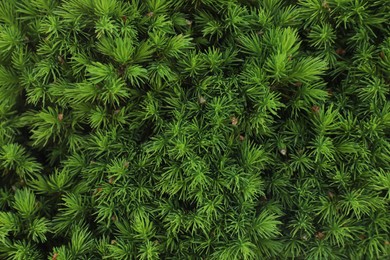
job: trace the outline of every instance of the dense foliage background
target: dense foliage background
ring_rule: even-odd
[[[0,6],[0,259],[290,259],[387,259],[390,255],[390,4],[388,0],[19,0],[1,0]]]

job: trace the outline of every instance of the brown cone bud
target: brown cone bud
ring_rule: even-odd
[[[336,51],[337,54],[342,56],[343,55],[346,53],[346,50],[342,48],[338,48]]]
[[[199,103],[201,104],[205,104],[206,103],[206,99],[205,98],[201,96],[199,99]]]
[[[57,57],[60,64],[62,65],[66,62],[65,61],[63,57],[59,55],[58,57]]]
[[[329,10],[330,8],[329,3],[326,1],[325,0],[322,4],[322,7]]]
[[[231,124],[233,125],[237,125],[238,123],[238,119],[237,118],[233,116],[232,118],[231,116]]]
[[[320,107],[316,105],[312,106],[311,110],[316,113],[318,113],[320,109]]]
[[[114,182],[114,177],[110,177],[108,182],[111,184]]]
[[[59,114],[58,115],[58,120],[61,121],[63,120],[63,114],[61,113]]]
[[[319,232],[316,233],[315,236],[317,239],[322,240],[325,236],[325,234],[324,233],[319,231]]]

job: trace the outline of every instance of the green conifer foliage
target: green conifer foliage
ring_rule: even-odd
[[[0,8],[0,259],[30,260],[119,259],[388,259],[390,254],[390,5],[388,0],[15,0],[1,0]]]

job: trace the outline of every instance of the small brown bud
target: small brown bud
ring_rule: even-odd
[[[111,244],[113,245],[117,243],[117,241],[115,240],[111,240]]]
[[[365,235],[361,234],[360,236],[359,234],[359,239],[362,240],[363,240],[367,237]]]
[[[322,4],[322,7],[329,10],[330,8],[329,3],[326,1],[325,0]]]
[[[129,167],[129,162],[127,160],[124,164],[124,167],[127,168]]]
[[[231,116],[231,124],[236,126],[238,123],[238,119],[237,118],[233,116],[232,118]]]
[[[122,16],[122,20],[125,24],[127,20],[127,16]]]
[[[316,113],[318,113],[320,109],[320,107],[316,105],[312,106],[311,110]]]
[[[328,195],[331,199],[334,198],[335,194],[334,196],[334,192],[333,194],[330,190],[328,193]]]
[[[346,50],[342,48],[338,48],[336,51],[337,54],[340,55],[344,55],[346,52]]]
[[[201,104],[205,104],[206,103],[206,99],[205,98],[201,96],[199,99],[199,103]]]
[[[316,233],[315,236],[317,239],[322,240],[325,236],[325,234],[324,233],[319,231],[319,232]]]
[[[59,114],[58,115],[58,120],[61,121],[63,120],[63,114],[61,113]]]
[[[54,253],[52,257],[52,260],[57,260],[57,257],[60,255],[58,253]]]
[[[114,180],[114,177],[110,177],[108,182],[111,184],[113,184]]]
[[[382,50],[380,53],[380,57],[383,59],[385,59],[385,54]]]
[[[240,135],[239,138],[240,141],[244,141],[245,139],[246,138],[242,135]]]
[[[384,243],[384,245],[389,246],[390,245],[390,241],[387,241],[387,239]]]
[[[58,57],[57,57],[60,64],[63,65],[64,65],[65,61],[63,57],[59,55]]]
[[[152,12],[148,12],[146,15],[146,16],[151,17],[155,14]]]
[[[298,87],[302,86],[302,82],[298,82],[294,83],[294,86]]]
[[[117,218],[114,214],[111,218],[114,223],[117,219]]]
[[[120,109],[116,109],[114,112],[115,115],[119,113],[120,113],[121,110]]]

